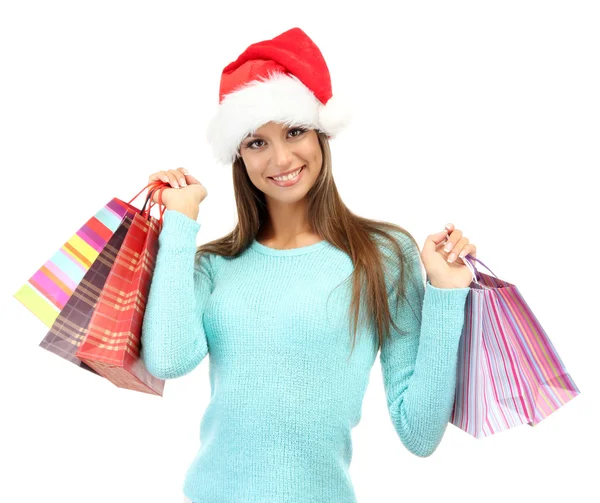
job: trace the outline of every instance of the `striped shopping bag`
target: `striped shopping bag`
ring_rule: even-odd
[[[144,211],[145,205],[141,212],[135,214],[131,224],[100,294],[83,340],[76,353],[78,358],[118,387],[162,396],[165,381],[155,377],[148,372],[140,355],[142,322],[158,249],[158,238],[162,224],[163,215],[166,208],[163,206],[158,220],[150,215],[150,207]],[[149,191],[146,202],[150,199],[154,190],[159,190],[159,200],[162,205],[162,192],[167,186],[158,187],[164,183],[158,182]]]
[[[43,322],[46,326],[50,328],[85,275],[120,225],[128,209],[128,204],[114,197],[93,216],[49,259],[43,264],[13,296],[18,300]]]
[[[490,270],[494,276],[477,271],[475,261],[479,262],[489,270],[484,263],[467,254],[465,263],[475,274],[466,303],[465,320],[458,351],[457,379],[454,404],[450,422],[476,438],[482,438],[525,423],[534,426],[580,393],[547,335],[515,285],[500,279]]]

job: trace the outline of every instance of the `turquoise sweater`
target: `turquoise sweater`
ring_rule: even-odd
[[[279,250],[255,242],[235,259],[210,254],[195,260],[196,238],[201,224],[182,213],[166,209],[142,330],[142,358],[150,374],[162,379],[173,379],[190,373],[209,354],[210,401],[201,420],[199,449],[185,476],[183,492],[193,503],[355,503],[356,499],[349,473],[352,452],[351,431],[360,421],[362,401],[377,352],[377,337],[361,324],[351,358],[352,337],[348,317],[352,281],[348,278],[354,268],[349,256],[325,241],[299,248]],[[430,456],[442,440],[453,407],[459,339],[462,332],[468,288],[438,289],[423,279],[419,250],[401,233],[395,234],[408,260],[418,264],[409,283],[408,298],[415,311],[407,307],[391,311],[398,326],[410,332],[402,336],[391,327],[393,340],[386,340],[379,355],[390,418],[403,445],[416,456]],[[386,280],[389,292],[400,276],[397,266]],[[391,293],[388,304],[393,308],[395,296]]]

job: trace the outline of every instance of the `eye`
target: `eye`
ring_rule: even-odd
[[[289,131],[291,132],[296,131],[300,132],[300,134],[296,136],[299,136],[305,132],[306,132],[306,129],[298,127],[299,128],[294,128]]]
[[[301,127],[297,127],[289,130],[288,134],[296,131],[300,133],[296,135],[293,135],[293,137],[298,137],[305,133],[307,130]],[[246,144],[245,148],[254,149],[253,146],[256,142],[263,142],[263,140],[255,140]]]
[[[256,142],[260,142],[264,140],[255,140],[246,144],[246,148],[252,148],[252,147]]]

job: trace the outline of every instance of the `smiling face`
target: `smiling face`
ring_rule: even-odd
[[[323,157],[316,130],[297,126],[289,127],[283,124],[273,122],[269,122],[256,130],[255,135],[246,137],[240,144],[240,154],[246,167],[248,175],[252,183],[265,194],[267,201],[271,198],[280,202],[294,203],[302,199],[314,184],[322,167]],[[303,169],[292,179],[278,181],[271,178],[282,173],[291,172],[293,177],[299,168]]]

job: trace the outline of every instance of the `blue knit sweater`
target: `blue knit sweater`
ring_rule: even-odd
[[[173,379],[189,373],[209,354],[210,401],[201,420],[199,449],[185,476],[183,491],[194,503],[355,503],[356,499],[349,473],[352,454],[351,429],[359,423],[363,398],[371,370],[378,353],[376,332],[361,320],[354,350],[350,357],[353,333],[348,322],[353,266],[349,256],[326,241],[299,248],[279,250],[255,242],[235,259],[210,254],[196,260],[196,237],[201,224],[182,213],[166,209],[142,330],[142,358],[149,372],[160,379]],[[418,457],[430,456],[442,440],[454,402],[458,346],[463,327],[465,302],[470,288],[438,289],[423,279],[419,251],[402,233],[394,234],[410,262],[416,265],[408,280],[409,305],[395,311],[394,281],[399,281],[399,267],[390,266],[386,278],[394,322],[409,335],[401,335],[392,328],[392,341],[386,339],[379,354],[389,415],[403,445]]]

